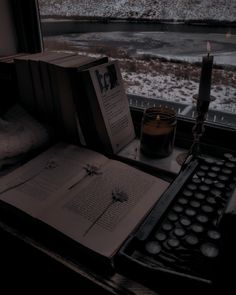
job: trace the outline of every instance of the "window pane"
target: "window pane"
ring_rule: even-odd
[[[190,1],[181,0],[177,1],[115,1],[107,0],[102,2],[81,0],[59,1],[51,1],[39,0],[44,37],[44,44],[46,49],[72,50],[87,55],[105,55],[119,60],[130,103],[133,107],[145,108],[149,106],[163,104],[170,104],[178,111],[179,115],[194,118],[196,114],[195,107],[196,101],[193,97],[198,94],[202,57],[207,54],[207,41],[211,46],[211,54],[214,58],[211,93],[213,100],[210,104],[210,110],[207,118],[211,123],[225,124],[236,127],[236,28],[229,23],[236,20],[236,5],[229,1]]]

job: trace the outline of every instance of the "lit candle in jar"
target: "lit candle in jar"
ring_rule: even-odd
[[[142,152],[146,155],[152,157],[165,157],[171,154],[173,150],[175,136],[176,124],[176,115],[175,111],[169,108],[159,107],[155,107],[151,108],[147,108],[143,115],[141,132],[140,147]]]
[[[202,65],[200,81],[199,87],[198,100],[209,101],[211,100],[210,96],[211,88],[212,72],[213,64],[213,57],[214,56],[210,55],[211,49],[210,43],[208,41],[207,44],[207,55],[202,57]]]

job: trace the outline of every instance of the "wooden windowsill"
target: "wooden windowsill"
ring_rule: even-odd
[[[174,147],[174,149],[171,155],[167,157],[163,158],[151,158],[146,156],[141,153],[140,148],[140,141],[139,139],[135,139],[123,149],[118,154],[118,160],[122,160],[141,167],[145,167],[146,169],[150,168],[150,170],[154,170],[158,172],[160,172],[160,174],[167,175],[171,178],[171,177],[174,178],[179,172],[181,168],[181,166],[177,163],[176,159],[179,154],[188,151],[186,150],[178,147]]]

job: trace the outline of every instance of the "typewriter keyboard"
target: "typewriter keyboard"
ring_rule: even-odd
[[[210,279],[215,268],[219,262],[222,254],[221,235],[219,223],[228,199],[230,198],[236,185],[236,158],[230,154],[225,154],[223,159],[215,159],[207,157],[202,157],[198,159],[196,166],[165,210],[160,209],[156,215],[158,220],[153,226],[149,234],[139,239],[132,253],[132,258],[145,264],[159,267],[206,279]]]

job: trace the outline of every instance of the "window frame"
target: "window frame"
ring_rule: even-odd
[[[207,121],[204,124],[205,131],[201,139],[201,143],[203,150],[212,153],[220,153],[226,151],[232,151],[236,150],[236,128],[226,125]],[[195,121],[194,119],[186,116],[180,115],[182,116],[177,116],[177,127],[176,138],[175,142],[177,146],[185,148],[189,148],[193,140],[192,129],[194,125]],[[140,130],[143,111],[142,107],[136,107],[130,106],[131,113],[134,124],[135,130],[138,137],[140,136]],[[34,1],[37,3],[38,14],[38,18],[40,25],[40,29],[41,39],[43,43],[43,40],[42,34],[45,29],[44,25],[39,17],[40,14],[38,5],[37,0]],[[14,2],[20,2],[20,0],[11,0]],[[28,3],[31,0],[27,0]],[[167,104],[170,104],[169,100]],[[67,31],[69,29],[66,27]]]
[[[221,126],[214,124],[206,122],[204,126],[205,131],[201,139],[201,142],[203,150],[204,151],[215,155],[226,152],[232,152],[236,150],[236,129],[225,126]],[[195,120],[190,118],[177,116],[177,123],[176,134],[175,145],[179,147],[188,149],[190,147],[193,140],[192,129],[195,123]],[[130,107],[132,117],[135,129],[136,135],[140,138],[141,123],[143,112],[143,110],[139,108]]]

